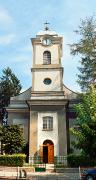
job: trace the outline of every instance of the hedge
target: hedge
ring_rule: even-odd
[[[18,166],[22,167],[25,161],[26,157],[24,154],[15,154],[11,155],[0,155],[0,166]]]
[[[87,156],[82,155],[78,154],[69,154],[67,157],[68,166],[70,167],[74,167],[85,166],[96,166],[96,160],[94,160],[94,161]]]

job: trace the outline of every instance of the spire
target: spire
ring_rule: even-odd
[[[44,24],[45,28],[44,29],[45,31],[49,30],[49,29],[48,25],[51,24],[46,21]]]

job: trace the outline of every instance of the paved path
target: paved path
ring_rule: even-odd
[[[28,179],[29,180],[80,180],[79,175],[78,173],[36,173],[34,174],[29,176]]]
[[[77,171],[73,171],[74,169],[72,171],[72,169],[68,172],[66,171],[62,173],[50,172],[51,171],[41,172],[35,172],[29,171],[27,175],[28,175],[26,179],[27,180],[80,180],[78,171],[76,172]],[[17,168],[14,169],[14,168],[9,169],[4,167],[3,166],[0,170],[0,180],[3,180],[3,178],[7,180],[11,180],[16,179],[17,175]],[[50,167],[48,167],[46,168],[50,170]],[[51,169],[52,171],[52,166]]]
[[[80,180],[79,175],[78,173],[54,173],[42,172],[44,173],[40,172],[35,172],[37,173],[32,173],[25,179],[28,180]],[[17,179],[15,177],[13,178],[9,177],[5,177],[4,179],[9,180]],[[2,179],[3,180],[3,176],[2,178],[1,176],[0,180]]]

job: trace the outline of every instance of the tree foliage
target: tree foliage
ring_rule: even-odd
[[[73,143],[75,148],[82,150],[84,154],[89,155],[90,158],[96,158],[96,87],[92,87],[90,91],[90,92],[86,93],[88,94],[82,95],[82,102],[77,105],[75,105],[75,110],[77,114],[77,118],[75,124],[75,126],[70,129],[72,133],[76,138],[76,139]]]
[[[1,97],[5,106],[6,106],[8,105],[10,101],[10,97],[18,95],[20,93],[21,87],[20,81],[18,79],[9,67],[3,70],[3,74],[1,78],[0,76],[0,91]]]
[[[2,120],[3,124],[7,124],[8,114],[8,112],[7,112],[5,107],[8,106],[9,102],[10,104],[10,97],[18,95],[20,93],[21,87],[20,81],[18,79],[9,67],[3,70],[3,74],[1,78],[0,76],[0,119]]]
[[[2,145],[2,149],[3,151],[4,152],[8,154],[18,153],[21,152],[24,145],[23,131],[22,128],[21,129],[19,125],[8,125],[6,126],[0,126],[0,140]]]
[[[78,76],[78,81],[77,81],[81,87],[82,91],[87,91],[92,83],[96,81],[96,21],[93,16],[89,18],[84,19],[86,20],[81,20],[81,23],[77,31],[76,29],[75,33],[80,36],[80,40],[77,40],[79,41],[70,45],[71,53],[73,55],[81,55],[81,62],[80,60],[81,65],[78,69],[80,73]]]

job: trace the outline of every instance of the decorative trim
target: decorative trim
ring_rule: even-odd
[[[32,69],[31,67],[31,72],[37,71],[41,71],[44,70],[42,71],[46,70],[44,71],[48,70],[50,71],[51,70],[59,70],[63,72],[63,67],[58,66],[54,65],[50,64],[52,65],[48,64],[50,65],[46,65],[44,64],[39,66],[35,65]]]
[[[64,91],[32,91],[31,94],[33,96],[42,96],[40,97],[45,96],[50,96],[48,95],[53,96],[64,96]]]
[[[11,109],[7,108],[7,111],[11,113],[12,111],[12,113],[15,112],[26,113],[28,113],[31,112],[27,109],[22,109],[18,108],[20,109],[11,108],[13,109],[9,108]]]
[[[55,99],[53,100],[47,100],[49,99],[45,100],[39,100],[33,99],[35,100],[28,100],[28,104],[31,105],[41,105],[39,106],[43,105],[46,106],[50,105],[48,106],[52,105],[50,106],[55,105],[53,106],[63,105],[63,106],[67,104],[68,100],[65,99],[64,101],[64,99],[60,100]]]

